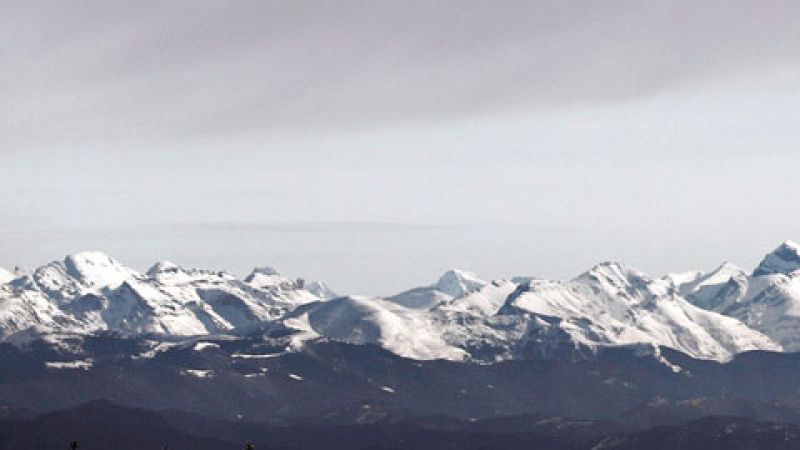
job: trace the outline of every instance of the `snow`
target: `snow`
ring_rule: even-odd
[[[245,359],[270,359],[279,357],[284,355],[287,353],[281,352],[277,353],[269,354],[249,354],[235,353],[231,355],[232,358]]]
[[[257,274],[259,275],[272,276],[278,276],[280,275],[278,271],[274,268],[270,266],[264,266],[260,267],[254,268],[250,276],[253,276]]]
[[[695,305],[705,309],[718,311],[719,303],[724,302],[723,296],[721,294],[725,288],[734,286],[747,276],[746,271],[730,263],[725,262],[713,271],[707,273],[702,272],[692,279],[684,279],[683,283],[675,284],[676,290],[684,297]]]
[[[182,270],[178,265],[170,261],[166,260],[162,260],[154,264],[151,268],[146,271],[147,275],[151,277],[155,277],[162,273],[177,272]]]
[[[195,351],[203,351],[209,349],[216,349],[220,348],[219,344],[214,343],[210,342],[197,342],[193,347],[194,352]]]
[[[449,295],[455,298],[461,297],[470,293],[478,290],[485,286],[487,282],[480,279],[473,273],[455,269],[451,269],[444,273],[440,278],[435,285],[436,289]]]
[[[766,256],[752,276],[743,270],[727,264],[694,282],[681,287],[681,291],[690,302],[699,307],[737,319],[751,329],[761,332],[784,350],[793,352],[800,351],[800,272],[794,269],[794,259],[797,254],[797,244],[788,241]]]
[[[443,274],[435,284],[428,286],[415,288],[387,298],[387,300],[408,308],[417,309],[428,309],[468,295],[479,290],[489,283],[479,279],[474,273],[452,269]]]
[[[83,252],[68,256],[64,260],[64,266],[68,275],[78,280],[86,286],[93,287],[116,287],[137,274],[133,270],[124,266],[101,252]]]
[[[676,349],[694,357],[724,361],[741,352],[751,350],[800,351],[800,252],[796,243],[788,241],[766,256],[753,275],[727,262],[710,271],[690,271],[653,278],[634,268],[615,262],[601,263],[570,281],[557,281],[526,277],[487,282],[464,270],[448,270],[432,285],[413,288],[385,299],[352,295],[337,297],[324,283],[285,278],[271,267],[257,268],[244,280],[223,272],[198,269],[186,269],[168,261],[157,262],[143,275],[100,252],[83,252],[44,265],[30,272],[12,275],[0,270],[0,341],[26,342],[37,336],[85,335],[108,330],[126,334],[153,334],[151,345],[140,357],[151,358],[178,345],[200,352],[219,346],[204,340],[277,329],[286,332],[285,351],[272,354],[234,353],[234,359],[268,359],[304,349],[309,341],[330,340],[359,345],[375,345],[401,356],[418,360],[444,360],[486,363],[546,354],[560,346],[595,349],[607,346],[639,346],[650,350],[661,346]]]
[[[697,280],[706,275],[706,273],[702,271],[687,271],[689,272],[674,273],[665,275],[662,279],[677,289],[684,285],[686,285]]]
[[[112,330],[127,334],[151,333],[170,336],[197,336],[253,330],[262,324],[279,318],[301,305],[323,299],[302,288],[298,282],[284,279],[279,283],[263,289],[244,282],[229,274],[199,269],[184,269],[169,261],[161,261],[150,268],[146,274],[140,274],[104,254],[97,252],[83,252],[41,266],[30,273],[16,278],[12,284],[0,284],[0,339],[8,339],[13,335],[32,328],[46,332],[92,333],[97,331]],[[331,293],[320,283],[311,286],[317,291],[327,296]]]
[[[162,353],[174,348],[179,347],[182,345],[180,342],[167,342],[149,341],[150,347],[149,349],[141,353],[137,358],[147,359],[151,359],[156,357],[160,353]]]
[[[388,298],[387,300],[407,308],[418,309],[428,309],[442,303],[452,300],[452,296],[430,287],[421,287],[412,289]]]
[[[50,362],[45,362],[45,365],[47,368],[61,370],[89,370],[93,365],[93,359],[87,359],[85,360],[66,361]]]
[[[295,373],[289,373],[288,376],[290,378],[297,381],[304,381],[304,379],[302,376],[294,374]]]
[[[337,297],[337,294],[327,286],[324,282],[318,281],[306,281],[302,289],[304,289],[316,297],[323,300],[328,300]]]
[[[793,241],[786,241],[772,252],[766,255],[752,275],[759,276],[775,274],[789,274],[794,271],[800,269],[800,244]]]
[[[727,289],[720,292],[724,299],[716,303],[717,310],[721,313],[738,319],[752,328],[761,331],[783,347],[787,351],[795,352],[800,350],[800,274],[794,272],[792,275],[776,274],[745,278],[740,280],[735,289]]]
[[[273,286],[277,286],[286,280],[273,268],[267,266],[267,267],[254,268],[250,275],[245,278],[245,282],[257,287],[263,288]]]
[[[0,267],[0,284],[4,284],[9,282],[13,280],[15,277],[13,273],[4,268]]]
[[[411,308],[383,299],[351,296],[311,305],[290,318],[294,329],[306,331],[308,340],[321,336],[333,340],[355,344],[376,344],[401,356],[421,360],[434,359],[492,361],[514,358],[516,348],[530,337],[530,329],[542,329],[545,335],[566,336],[576,344],[592,347],[643,344],[672,347],[698,358],[726,360],[736,353],[749,350],[780,350],[779,346],[767,337],[732,318],[699,308],[678,295],[668,282],[649,278],[641,272],[617,263],[604,263],[569,282],[531,280],[522,285],[507,281],[495,281],[461,297],[441,302],[430,308]],[[494,348],[489,357],[469,352],[471,348]],[[559,318],[555,324],[538,318]]]
[[[518,284],[513,282],[502,280],[497,280],[481,288],[462,297],[454,299],[449,303],[441,305],[439,309],[455,310],[465,312],[473,312],[481,315],[488,316],[496,314],[503,305],[508,297],[518,288]]]
[[[298,352],[304,348],[307,341],[315,340],[321,337],[313,328],[310,323],[308,311],[304,309],[304,311],[300,313],[295,312],[288,315],[282,322],[285,327],[293,332],[287,347],[287,351]],[[311,308],[315,307],[312,304]]]
[[[198,378],[211,378],[214,374],[213,370],[197,369],[187,369],[183,371],[184,374]]]
[[[560,318],[559,327],[577,342],[588,346],[648,343],[673,348],[698,358],[726,360],[738,352],[757,349],[780,350],[779,346],[762,334],[733,319],[699,308],[669,289],[669,284],[663,280],[652,280],[639,271],[617,263],[603,263],[569,282],[545,281],[533,281],[510,297],[503,310],[507,315],[523,311],[543,316]]]
[[[191,274],[180,267],[176,264],[166,260],[162,260],[155,264],[146,272],[147,276],[162,283],[169,284],[188,283],[196,279]]]
[[[467,356],[465,351],[445,342],[440,331],[425,311],[412,310],[382,299],[351,296],[318,303],[308,310],[308,324],[318,334],[334,340],[355,344],[377,344],[401,356],[422,360],[439,359],[462,360]]]

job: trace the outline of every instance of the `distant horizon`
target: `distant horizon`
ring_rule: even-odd
[[[337,290],[382,294],[426,282],[432,274],[459,265],[489,278],[514,272],[563,279],[598,261],[619,260],[650,273],[712,267],[724,259],[749,267],[778,242],[797,237],[800,93],[800,2],[733,0],[591,3],[576,5],[550,0],[494,3],[410,0],[403,2],[170,1],[151,5],[129,0],[88,0],[75,4],[32,1],[7,4],[0,19],[4,68],[0,78],[0,212],[0,265],[31,265],[86,248],[101,249],[139,267],[161,258],[241,272],[248,266],[271,264],[285,272],[326,280]]]
[[[670,267],[656,260],[642,264],[634,254],[613,253],[611,245],[589,247],[585,253],[560,255],[535,249],[556,247],[559,241],[549,242],[545,231],[533,225],[505,224],[452,224],[448,225],[380,223],[283,223],[266,224],[220,224],[184,225],[169,224],[96,229],[46,230],[21,232],[9,235],[0,230],[0,241],[8,250],[0,256],[0,266],[11,271],[16,265],[29,270],[83,251],[99,251],[142,273],[159,261],[168,260],[184,268],[224,271],[243,279],[255,268],[269,266],[286,276],[323,281],[337,293],[382,296],[395,294],[407,289],[434,283],[438,276],[451,269],[473,272],[485,280],[508,279],[518,276],[531,276],[556,280],[572,279],[594,266],[606,262],[619,262],[657,278],[670,274],[700,270],[708,273],[726,262],[751,272],[766,255],[788,239],[757,247],[741,258],[732,258],[730,251],[719,254],[694,252],[690,258],[681,259],[682,252],[676,252],[660,260],[674,262]],[[508,236],[499,249],[480,247],[472,251],[463,242],[482,233]],[[374,245],[385,237],[397,240],[397,246],[381,249]],[[259,245],[238,245],[231,235],[251,239]],[[234,251],[217,250],[216,244],[220,239],[231,245]],[[72,240],[73,246],[47,245],[51,241]],[[429,246],[429,253],[414,255],[414,249]],[[199,248],[196,243],[204,238],[211,239]],[[569,230],[560,230],[557,234],[578,234]],[[458,262],[452,254],[455,250],[462,259]],[[524,239],[528,239],[528,245],[517,245]],[[411,243],[407,250],[401,251],[405,243]],[[528,231],[539,231],[532,238]],[[336,265],[340,261],[347,262],[346,266]],[[51,252],[59,247],[62,252]],[[503,253],[517,249],[513,254]],[[102,242],[100,247],[91,243]]]

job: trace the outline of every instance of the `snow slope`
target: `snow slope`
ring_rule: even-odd
[[[505,314],[533,313],[540,316],[557,318],[559,327],[577,342],[589,346],[646,343],[673,348],[698,358],[725,360],[742,351],[761,349],[780,350],[779,346],[762,334],[749,328],[737,320],[708,311],[693,305],[675,291],[667,281],[652,279],[637,270],[615,263],[603,263],[569,282],[537,280],[528,283],[511,296],[500,311]]]
[[[800,270],[800,257],[797,244],[788,240],[766,256],[751,276],[742,270],[726,268],[713,273],[701,282],[686,284],[680,288],[688,300],[696,305],[721,314],[735,318],[752,328],[768,336],[787,351],[800,351]]]
[[[345,342],[378,344],[398,354],[419,359],[468,359],[482,363],[551,353],[558,347],[596,349],[600,347],[642,344],[671,347],[698,358],[726,360],[736,353],[751,350],[780,350],[780,346],[761,333],[749,328],[736,319],[699,308],[680,296],[671,283],[663,279],[652,279],[633,269],[615,263],[605,263],[568,282],[528,279],[518,283],[503,280],[488,283],[470,275],[471,285],[465,289],[443,291],[440,284],[414,289],[386,300],[355,297],[342,298],[297,310],[294,314],[307,314],[308,324],[314,335]],[[451,271],[445,274],[445,279],[460,272]],[[465,286],[447,281],[449,286]]]
[[[409,309],[383,299],[351,296],[318,303],[307,309],[303,309],[302,313],[307,315],[309,325],[317,334],[334,340],[356,344],[377,344],[399,355],[415,359],[437,359],[464,360],[467,355],[465,351],[446,342],[429,314],[418,310]]]
[[[455,269],[451,269],[443,274],[435,284],[423,287],[415,288],[387,298],[390,301],[409,308],[418,309],[427,309],[453,300],[479,290],[488,284],[487,282],[480,279],[473,273]]]
[[[4,268],[0,267],[0,284],[4,284],[10,282],[14,277],[13,273]]]
[[[251,284],[226,273],[192,269],[187,270],[165,261],[156,264],[143,275],[99,252],[86,252],[68,256],[64,260],[52,262],[0,286],[0,336],[6,337],[32,328],[42,332],[63,332],[86,333],[108,330],[134,334],[147,333],[182,336],[245,331],[282,316],[299,305],[320,300],[316,294],[302,288],[297,281],[275,275],[277,282],[267,285],[261,281]]]

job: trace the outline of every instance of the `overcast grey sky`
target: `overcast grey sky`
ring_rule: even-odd
[[[36,265],[82,249],[102,250],[141,270],[157,259],[244,273],[253,265],[273,264],[289,274],[323,278],[339,291],[381,294],[430,281],[450,266],[474,270],[488,278],[524,274],[565,278],[603,260],[622,260],[654,274],[691,268],[710,268],[725,258],[748,267],[783,239],[800,239],[800,1],[516,1],[494,2],[454,1],[0,1],[0,266]]]

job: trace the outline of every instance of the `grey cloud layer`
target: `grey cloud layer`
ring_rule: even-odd
[[[205,134],[364,127],[378,123],[490,113],[502,109],[558,105],[564,102],[590,102],[622,100],[756,66],[795,60],[800,53],[800,3],[791,1],[738,1],[594,2],[532,1],[482,2],[438,1],[297,1],[169,1],[3,2],[0,30],[3,69],[0,73],[0,127],[5,147],[58,142],[78,143],[176,139]]]
[[[158,258],[243,272],[255,265],[269,264],[330,282],[344,291],[364,288],[377,294],[408,286],[453,266],[473,269],[487,277],[531,273],[563,279],[601,260],[624,260],[653,273],[716,265],[719,254],[747,266],[761,258],[763,251],[788,238],[800,240],[797,180],[800,104],[800,2],[794,1],[469,1],[37,1],[0,1],[0,266],[31,265],[81,250],[100,249],[142,268]],[[300,233],[300,225],[337,222],[343,226]],[[353,227],[353,222],[410,224],[406,227]],[[289,231],[274,230],[274,223],[285,223]],[[245,233],[234,224],[255,224]]]

